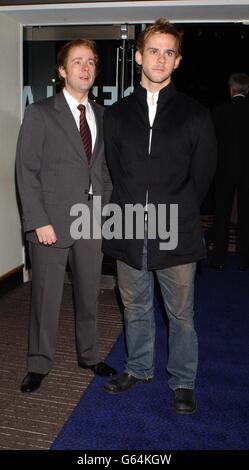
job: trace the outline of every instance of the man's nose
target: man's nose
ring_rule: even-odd
[[[166,58],[164,54],[159,53],[158,58],[158,60],[160,63],[164,63]]]
[[[89,69],[89,65],[88,62],[82,62],[81,67],[84,69]]]

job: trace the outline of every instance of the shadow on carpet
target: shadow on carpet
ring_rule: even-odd
[[[177,415],[172,408],[173,393],[167,387],[167,375],[165,369],[167,344],[166,339],[167,332],[159,300],[155,301],[157,324],[156,353],[156,366],[154,380],[147,384],[139,384],[122,395],[111,395],[102,390],[106,379],[97,377],[93,380],[52,446],[54,450],[78,449],[99,450],[212,450],[241,450],[249,448],[249,358],[248,350],[249,334],[249,272],[236,272],[234,255],[229,255],[225,272],[216,272],[209,269],[205,262],[196,277],[196,325],[199,338],[199,367],[196,387],[197,409],[193,415]],[[125,355],[123,336],[120,336],[108,357],[108,362],[122,373],[122,366]]]

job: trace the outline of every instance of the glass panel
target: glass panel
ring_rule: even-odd
[[[72,39],[79,37],[94,39],[95,41],[100,60],[100,72],[96,79],[95,84],[92,90],[93,95],[100,104],[107,106],[112,104],[120,97],[128,94],[133,90],[134,74],[134,65],[133,60],[135,26],[125,26],[125,31],[128,39],[121,39],[121,25],[112,26],[54,27],[29,27],[24,29],[24,42],[23,46],[24,54],[24,80],[23,101],[24,107],[33,102],[53,95],[59,90],[56,75],[56,59],[58,51],[62,45]]]

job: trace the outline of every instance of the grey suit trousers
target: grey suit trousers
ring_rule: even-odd
[[[87,240],[79,239],[69,248],[59,248],[30,243],[32,268],[32,292],[28,359],[28,371],[47,374],[52,366],[54,358],[60,310],[63,292],[64,278],[66,266],[68,260],[72,271],[75,306],[76,334],[76,344],[78,360],[88,365],[95,364],[99,362],[96,332],[97,314],[97,305],[100,283],[102,258],[101,251],[101,240]]]

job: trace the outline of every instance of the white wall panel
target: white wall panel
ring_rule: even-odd
[[[15,154],[16,142],[21,120],[21,87],[20,66],[21,52],[20,39],[20,25],[15,21],[4,14],[0,14],[0,19],[0,277],[4,275],[22,264],[22,254],[21,225],[16,200],[14,176]]]

